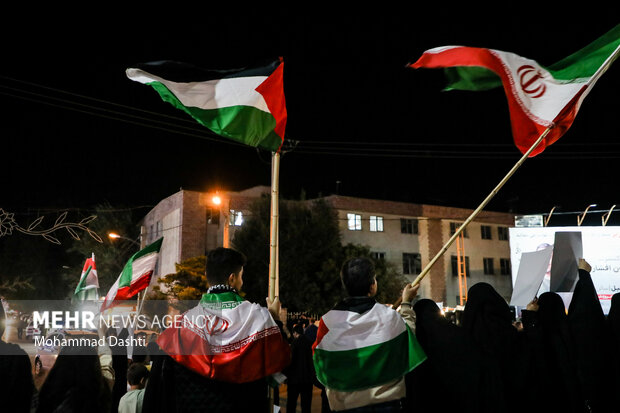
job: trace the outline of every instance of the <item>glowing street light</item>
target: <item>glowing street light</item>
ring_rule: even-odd
[[[113,232],[109,232],[111,233],[108,233],[108,237],[112,239],[123,239],[131,242],[140,247],[140,244],[136,241],[132,239],[126,237]]]
[[[212,198],[212,203],[215,205],[221,205],[222,201],[220,197],[221,196],[215,195]]]
[[[591,207],[595,207],[598,205],[596,204],[590,204],[585,210],[582,215],[577,217],[577,222],[578,226],[581,226],[586,214]]]

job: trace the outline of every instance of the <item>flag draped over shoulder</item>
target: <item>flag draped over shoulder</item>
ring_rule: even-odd
[[[246,301],[233,291],[217,294],[204,294],[198,305],[184,313],[181,325],[172,325],[161,334],[157,341],[162,350],[179,363],[207,378],[225,382],[242,383],[254,381],[281,371],[290,363],[290,348],[267,309],[257,304]]]
[[[101,311],[114,306],[121,300],[126,300],[132,297],[149,286],[157,261],[163,238],[159,239],[133,255],[126,264],[118,278],[108,292],[101,307]]]
[[[98,299],[98,290],[99,286],[94,254],[93,252],[92,257],[86,259],[84,264],[80,279],[74,293],[74,298],[78,300],[94,300]]]
[[[186,112],[202,125],[219,135],[254,147],[258,147],[272,151],[278,151],[282,144],[285,132],[287,115],[283,85],[283,62],[278,60],[261,67],[222,71],[206,70],[183,62],[164,61],[141,64],[125,70],[129,79],[152,86],[159,94],[163,100]]]
[[[341,303],[324,315],[320,321],[316,340],[313,346],[313,357],[317,378],[327,388],[340,391],[354,391],[377,386],[399,378],[412,370],[425,360],[426,356],[413,333],[399,314],[394,310],[371,299],[365,299],[363,303],[347,304]]]
[[[543,141],[529,155],[534,156],[544,151],[544,149],[558,140],[571,126],[584,98],[600,76],[617,56],[620,48],[620,24],[586,47],[548,67],[542,66],[535,61],[507,52],[489,49],[458,46],[446,46],[428,50],[410,67],[417,68],[445,68],[449,83],[446,90],[485,90],[502,86],[507,96],[514,142],[520,151],[525,154],[547,128],[553,127]]]

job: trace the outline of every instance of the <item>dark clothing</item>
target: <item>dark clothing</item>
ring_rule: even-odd
[[[538,376],[543,384],[543,388],[531,389],[537,401],[535,408],[541,412],[556,411],[567,413],[584,413],[586,410],[575,362],[575,351],[574,344],[569,332],[568,323],[563,300],[559,295],[553,292],[545,292],[538,298],[538,311],[522,310],[522,317],[523,324],[533,355],[536,359],[535,363],[538,368]]]
[[[466,345],[463,330],[442,316],[439,308],[435,302],[429,299],[419,299],[413,307],[416,315],[416,337],[427,355],[427,360],[406,375],[407,395],[406,404],[407,410],[424,412],[436,410],[438,405],[436,401],[441,400],[441,411],[477,412],[477,405],[471,403],[471,394],[476,394],[477,388],[472,385],[477,382],[477,365],[474,357],[471,353],[471,346]],[[468,378],[455,385],[453,377],[462,377],[465,373]],[[446,391],[450,391],[450,397],[446,397]]]
[[[287,411],[295,412],[298,397],[301,395],[301,399],[302,413],[310,413],[313,383],[316,377],[312,357],[312,342],[303,334],[295,338],[291,344],[291,364],[282,372],[287,378]]]
[[[369,405],[351,409],[344,410],[338,411],[341,413],[397,413],[404,412],[404,400],[395,400],[393,401]]]
[[[318,327],[314,324],[310,324],[307,328],[306,326],[304,333],[305,335],[311,343],[314,343],[316,340],[318,329]]]
[[[33,381],[31,364],[28,354],[16,344],[6,343],[0,340],[0,407],[7,411],[19,413],[22,412],[30,412],[32,396],[35,389]]]
[[[498,294],[490,284],[481,282],[473,285],[469,290],[467,302],[463,313],[461,326],[466,339],[467,352],[478,365],[473,370],[461,372],[467,379],[473,372],[476,383],[471,383],[478,388],[476,392],[469,396],[471,403],[477,404],[475,411],[482,412],[512,412],[519,413],[530,410],[537,405],[532,389],[540,389],[544,384],[539,382],[531,355],[524,334],[520,333],[512,324],[512,316],[506,300]]]
[[[613,372],[612,374],[616,381],[615,387],[619,389],[620,383],[620,293],[616,293],[612,297],[610,310],[607,317],[608,330],[611,337],[613,364]]]
[[[167,355],[157,356],[152,365],[148,383],[145,390],[143,409],[144,413],[160,412],[164,413],[173,412],[183,413],[204,412],[207,405],[210,411],[235,413],[240,412],[254,412],[267,411],[269,403],[267,380],[263,379],[247,383],[228,383],[209,379],[183,366]]]
[[[613,387],[614,379],[609,363],[612,358],[612,352],[610,346],[610,335],[606,324],[606,320],[590,275],[587,271],[580,269],[579,276],[568,311],[568,321],[570,334],[575,344],[577,368],[583,388],[583,394],[593,412],[609,412],[616,411],[613,406],[616,400],[609,396],[618,390]]]

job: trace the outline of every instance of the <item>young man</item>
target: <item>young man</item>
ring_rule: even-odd
[[[325,386],[331,411],[355,412],[371,405],[383,412],[402,412],[406,394],[405,375],[425,360],[426,356],[415,338],[415,316],[411,303],[415,297],[419,286],[406,285],[402,293],[402,303],[397,311],[376,301],[374,297],[378,289],[373,262],[366,258],[353,258],[344,263],[341,270],[341,281],[348,296],[321,318],[314,347],[314,363],[318,380]]]
[[[219,412],[265,411],[269,406],[267,378],[273,374],[282,371],[290,362],[290,349],[281,332],[281,324],[279,320],[280,304],[277,298],[272,302],[268,300],[268,309],[244,300],[239,294],[243,281],[243,268],[247,260],[242,253],[228,248],[216,248],[207,255],[206,276],[210,288],[202,297],[199,305],[184,313],[182,326],[170,326],[159,337],[157,342],[165,355],[157,357],[151,368],[151,374],[145,395],[144,406],[145,411],[179,412],[198,412],[207,409]]]
[[[127,374],[127,382],[131,389],[122,396],[119,402],[118,409],[118,413],[142,413],[143,400],[146,382],[149,376],[149,372],[145,365],[140,363],[133,363],[128,367]]]

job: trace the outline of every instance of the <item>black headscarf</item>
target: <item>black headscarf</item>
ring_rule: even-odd
[[[620,384],[620,293],[617,293],[612,296],[610,310],[607,316],[607,322],[610,339],[611,352],[613,365],[612,375],[615,380],[615,388],[619,388]]]
[[[406,376],[408,391],[408,396],[411,396],[410,405],[412,411],[432,411],[437,409],[438,400],[441,400],[441,410],[465,412],[477,412],[477,403],[470,403],[473,399],[471,395],[476,393],[478,389],[471,384],[478,382],[474,377],[477,370],[477,364],[474,357],[464,343],[464,338],[462,330],[443,316],[440,309],[435,302],[429,299],[421,299],[415,303],[413,308],[416,315],[416,337],[427,355],[427,360]],[[455,385],[453,377],[462,377],[466,375],[467,379]],[[447,398],[446,390],[451,394]]]
[[[524,335],[518,332],[512,323],[512,316],[507,302],[490,284],[482,282],[473,285],[469,290],[466,305],[463,313],[461,325],[465,334],[472,346],[471,353],[477,354],[479,361],[478,371],[480,379],[478,395],[469,397],[479,397],[479,412],[514,412],[531,411],[536,399],[526,386],[536,386],[536,374],[532,371],[533,361],[526,345]]]
[[[610,344],[610,336],[606,323],[605,317],[589,272],[579,269],[579,276],[568,311],[568,321],[570,333],[575,345],[575,358],[583,389],[584,396],[593,412],[607,412],[614,411],[612,395],[618,390],[613,388],[613,378],[609,363],[612,358]]]
[[[565,307],[562,298],[554,292],[545,292],[538,298],[538,311],[523,311],[524,326],[536,365],[541,384],[540,388],[531,390],[538,402],[536,407],[541,411],[561,411],[565,413],[585,412],[585,404],[583,399],[580,380],[576,370],[574,344],[570,335]]]

